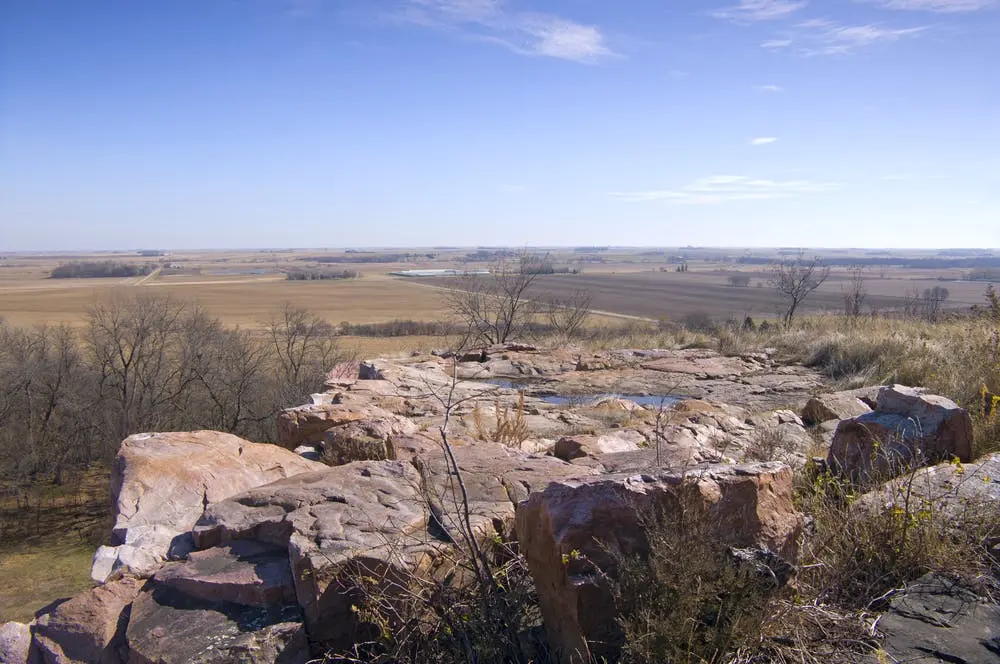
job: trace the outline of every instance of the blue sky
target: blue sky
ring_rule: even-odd
[[[636,245],[1000,247],[1000,0],[51,0],[0,1],[0,251],[48,249],[508,245]]]

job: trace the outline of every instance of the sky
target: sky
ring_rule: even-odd
[[[34,0],[1,0],[0,5],[0,251],[35,250],[511,245],[902,247],[1000,247],[1000,0]]]

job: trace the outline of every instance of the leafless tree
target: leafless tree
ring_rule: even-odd
[[[867,291],[864,271],[864,267],[859,265],[849,267],[848,272],[849,279],[846,292],[844,294],[845,313],[848,318],[855,319],[861,315],[863,306],[867,296]]]
[[[280,312],[272,316],[264,324],[267,339],[280,373],[285,383],[296,388],[315,382],[317,378],[337,362],[339,358],[339,348],[335,327],[325,320],[303,308],[286,303]]]
[[[57,483],[61,481],[63,469],[73,455],[85,462],[89,460],[90,446],[88,418],[92,410],[91,391],[75,335],[70,328],[44,326],[28,330],[12,328],[0,324],[0,468],[6,480],[16,483],[46,468]]]
[[[830,273],[830,267],[824,265],[821,258],[817,257],[807,260],[800,254],[796,259],[778,261],[772,264],[769,279],[769,283],[787,302],[783,318],[785,325],[789,325],[802,302],[827,279]]]
[[[947,300],[950,294],[947,288],[939,286],[923,290],[922,297],[923,305],[925,314],[928,319],[934,321],[939,317],[944,301]]]
[[[85,336],[85,346],[90,359],[99,372],[97,391],[106,420],[109,441],[118,441],[132,433],[163,429],[171,426],[172,406],[194,378],[180,361],[182,319],[185,307],[169,298],[141,295],[133,298],[116,297],[107,302],[93,305],[88,312],[88,324]]]
[[[452,313],[467,328],[471,343],[505,343],[522,333],[538,308],[528,296],[528,291],[539,275],[539,270],[524,268],[538,263],[530,253],[522,252],[515,256],[501,258],[492,264],[488,274],[467,274],[459,278],[457,285],[447,293],[447,305]]]
[[[548,321],[557,333],[568,339],[576,336],[582,329],[586,323],[591,313],[592,296],[587,290],[577,290],[565,299],[551,299],[548,303]]]

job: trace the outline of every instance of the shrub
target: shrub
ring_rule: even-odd
[[[1000,516],[995,507],[972,499],[947,498],[925,481],[926,472],[916,469],[862,497],[845,480],[823,473],[803,485],[798,497],[801,509],[813,516],[812,531],[805,541],[799,579],[804,590],[824,601],[832,601],[847,607],[870,609],[889,592],[929,572],[942,572],[972,581],[992,565],[986,546],[987,542],[1000,533]],[[982,478],[970,477],[962,481],[983,481]]]
[[[741,565],[730,549],[723,544],[712,523],[689,510],[681,509],[677,515],[658,514],[648,517],[649,556],[644,558],[616,556],[617,577],[612,586],[622,637],[622,661],[638,664],[656,663],[700,664],[728,661],[733,652],[760,642],[764,624],[776,586],[772,578],[750,565]]]

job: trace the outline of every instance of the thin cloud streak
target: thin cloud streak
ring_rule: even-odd
[[[777,142],[778,138],[776,137],[757,137],[750,140],[750,144],[753,146],[759,146],[771,144]]]
[[[974,12],[988,8],[997,4],[996,0],[874,0],[879,7],[886,9],[910,11],[924,11],[938,13],[957,13]]]
[[[782,87],[775,85],[758,85],[753,88],[760,92],[775,93],[784,91]]]
[[[875,24],[847,25],[824,19],[810,19],[796,24],[786,39],[767,41],[761,44],[762,48],[776,50],[789,48],[799,55],[809,56],[834,55],[848,55],[877,44],[894,42],[904,39],[918,36],[927,30],[926,26],[906,28],[886,28]]]
[[[805,0],[798,1],[788,0],[740,0],[739,4],[712,11],[711,15],[716,18],[728,20],[739,23],[751,23],[784,18],[803,8],[809,3]]]
[[[701,204],[713,204],[736,201],[786,199],[808,194],[829,192],[840,188],[840,183],[803,180],[778,181],[731,175],[715,175],[700,178],[677,189],[652,190],[628,192],[610,192],[608,196],[625,202],[636,203],[664,201],[678,203]]]
[[[502,0],[405,0],[401,10],[392,16],[394,20],[422,27],[457,33],[463,37],[501,46],[519,55],[539,57],[550,57],[589,64],[618,55],[606,45],[604,36],[598,27],[579,23],[551,14],[507,11]]]

